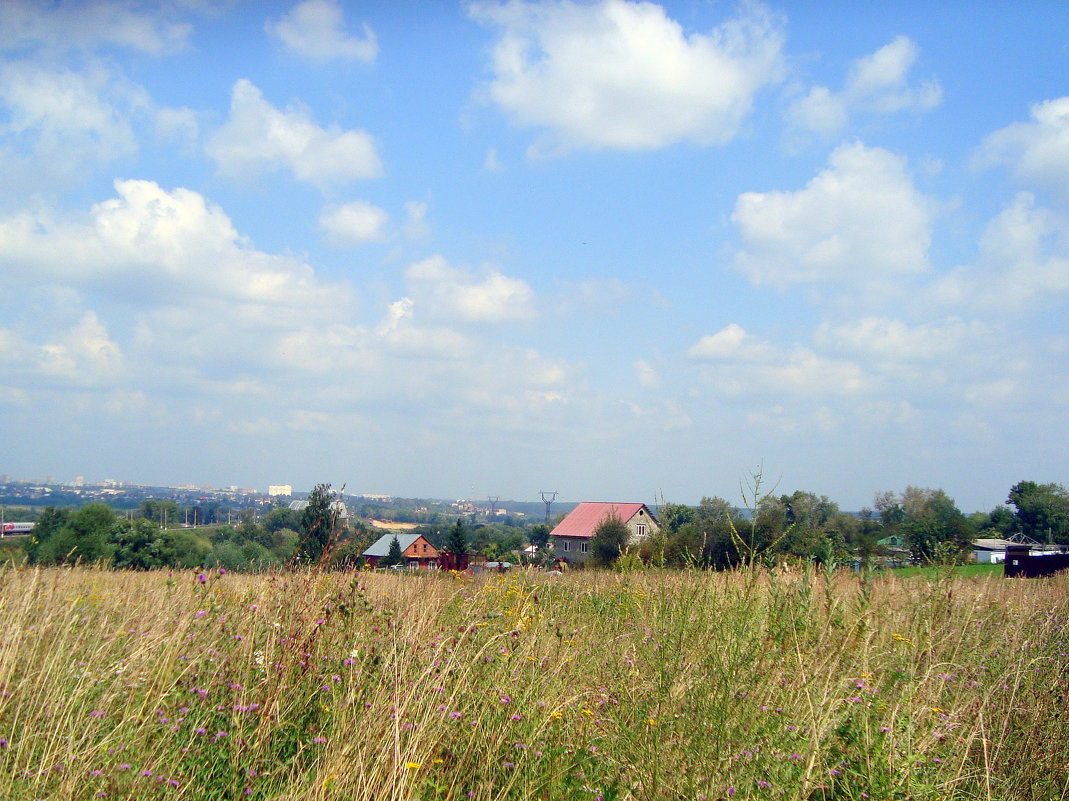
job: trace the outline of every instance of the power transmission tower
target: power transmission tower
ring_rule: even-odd
[[[545,521],[548,526],[551,514],[551,506],[559,493],[556,491],[540,491],[541,500],[546,504],[546,514]]]
[[[500,496],[488,496],[489,517],[494,518],[496,510],[496,505],[498,501]]]

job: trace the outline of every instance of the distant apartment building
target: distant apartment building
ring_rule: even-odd
[[[268,496],[292,496],[292,485],[270,485],[268,489]]]

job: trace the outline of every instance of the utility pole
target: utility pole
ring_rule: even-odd
[[[548,525],[550,521],[551,511],[551,506],[559,493],[556,491],[540,491],[541,500],[546,504],[546,510],[545,523]]]

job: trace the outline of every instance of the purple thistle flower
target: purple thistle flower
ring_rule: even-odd
[[[319,736],[314,738],[313,738],[312,742],[318,744],[323,744],[327,742],[326,738]]]
[[[207,580],[207,576],[203,573],[199,573],[197,576],[198,583],[205,584]]]

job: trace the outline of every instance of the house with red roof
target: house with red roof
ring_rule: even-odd
[[[643,503],[589,502],[582,502],[551,531],[550,541],[555,557],[572,563],[585,560],[589,552],[589,544],[599,524],[607,518],[618,517],[632,533],[628,544],[633,545],[650,535],[660,531],[660,526],[650,509]]]

